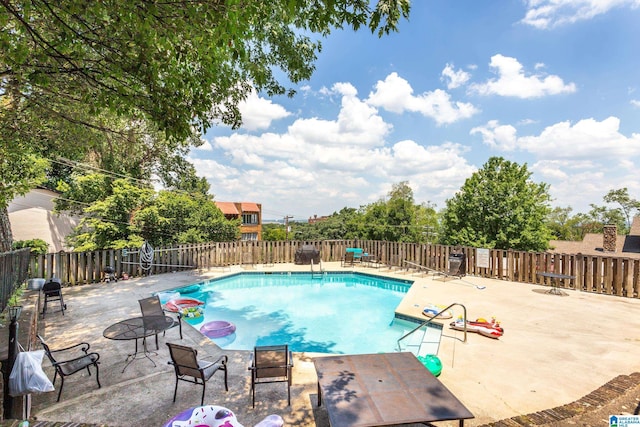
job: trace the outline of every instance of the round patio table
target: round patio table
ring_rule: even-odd
[[[133,360],[144,357],[148,359],[156,366],[155,362],[151,359],[149,355],[158,353],[148,351],[147,347],[146,338],[162,332],[173,326],[174,322],[173,318],[169,316],[147,316],[132,318],[120,321],[109,326],[103,332],[103,336],[108,339],[117,340],[135,340],[135,349],[134,353],[128,354],[125,360],[126,363],[122,371],[123,373]],[[142,350],[139,352],[138,339],[142,339]]]

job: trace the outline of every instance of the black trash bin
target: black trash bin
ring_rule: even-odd
[[[463,253],[451,253],[448,258],[449,264],[449,270],[447,274],[457,276],[462,276],[466,275],[466,255]]]

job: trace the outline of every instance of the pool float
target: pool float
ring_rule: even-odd
[[[170,419],[163,427],[244,427],[239,422],[233,412],[226,408],[219,406],[206,405],[187,409]],[[283,419],[277,415],[269,415],[254,427],[282,427],[284,423]]]
[[[216,320],[205,323],[200,329],[200,332],[210,338],[219,338],[224,337],[231,334],[235,332],[236,327],[233,323],[226,321],[220,320]]]
[[[439,358],[436,355],[430,354],[423,356],[417,356],[418,360],[436,377],[440,375],[442,371],[442,364]]]
[[[174,312],[178,313],[181,309],[186,308],[205,305],[203,301],[193,298],[187,297],[178,298],[172,299],[167,302],[164,307],[168,311]]]
[[[474,332],[490,338],[497,339],[504,334],[504,329],[501,327],[499,322],[493,317],[490,322],[483,318],[480,318],[475,321],[467,321],[466,328],[468,332]],[[455,321],[450,323],[450,327],[455,330],[463,331],[465,326],[462,318],[459,318]]]
[[[453,317],[451,311],[447,310],[448,311],[442,311],[446,306],[431,304],[429,304],[423,308],[422,314],[428,317],[432,318],[438,313],[442,312],[438,318],[445,319],[449,319]]]
[[[195,285],[191,285],[184,288],[180,288],[179,291],[182,294],[187,294],[194,293],[200,291],[201,287],[201,285],[199,284],[193,284]]]
[[[183,319],[192,325],[200,323],[204,320],[204,311],[203,306],[198,305],[198,306],[180,308],[179,312],[182,318]]]
[[[165,303],[170,300],[180,298],[180,293],[178,292],[160,292],[156,294],[159,298],[164,306]]]

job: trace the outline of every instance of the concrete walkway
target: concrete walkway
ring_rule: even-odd
[[[640,371],[640,300],[565,291],[566,296],[548,295],[546,287],[470,277],[446,281],[429,276],[423,277],[356,266],[353,270],[412,280],[414,284],[397,311],[421,318],[421,308],[428,303],[444,304],[459,303],[466,307],[470,319],[496,316],[506,331],[498,341],[470,333],[465,344],[461,333],[449,329],[446,321],[439,355],[445,367],[440,379],[476,416],[465,425],[475,426],[563,405],[576,401],[619,375]],[[138,299],[156,292],[227,274],[229,270],[194,273],[174,273],[106,284],[87,285],[63,289],[68,309],[63,317],[60,313],[47,313],[40,331],[53,348],[87,340],[101,356],[100,377],[102,388],[98,389],[95,379],[82,372],[67,378],[60,403],[55,402],[57,392],[33,396],[31,416],[40,421],[72,422],[116,426],[160,426],[174,415],[190,407],[199,405],[201,388],[184,382],[179,384],[177,402],[173,403],[174,376],[165,342],[180,342],[177,328],[170,330],[160,340],[160,348],[153,358],[156,367],[147,359],[136,360],[122,374],[125,358],[133,349],[133,342],[110,341],[101,335],[105,327],[119,320],[139,315]],[[249,393],[249,351],[223,351],[185,322],[183,344],[197,347],[202,355],[216,356],[222,353],[229,355],[229,392],[225,392],[221,376],[217,374],[208,382],[205,403],[224,406],[234,411],[242,424],[250,427],[272,412],[281,415],[289,426],[330,426],[324,408],[317,408],[316,378],[312,360],[317,354],[295,353],[291,408],[286,406],[286,389],[283,384],[262,385],[258,390],[256,407],[252,409]],[[284,264],[257,270],[308,271],[310,267]],[[327,271],[350,271],[337,263],[324,263]],[[52,368],[45,362],[45,371],[53,377]],[[244,271],[239,267],[234,267],[231,272]]]

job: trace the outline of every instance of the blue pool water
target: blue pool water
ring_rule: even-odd
[[[251,350],[256,345],[266,345],[288,343],[292,351],[349,354],[357,354],[396,351],[397,339],[416,324],[394,318],[394,311],[413,282],[389,279],[360,273],[327,273],[321,276],[308,273],[241,273],[173,290],[159,295],[163,303],[180,291],[180,296],[196,298],[205,302],[204,318],[190,319],[189,323],[198,329],[208,321],[223,320],[236,324],[236,332],[226,337],[212,340],[224,349]]]

